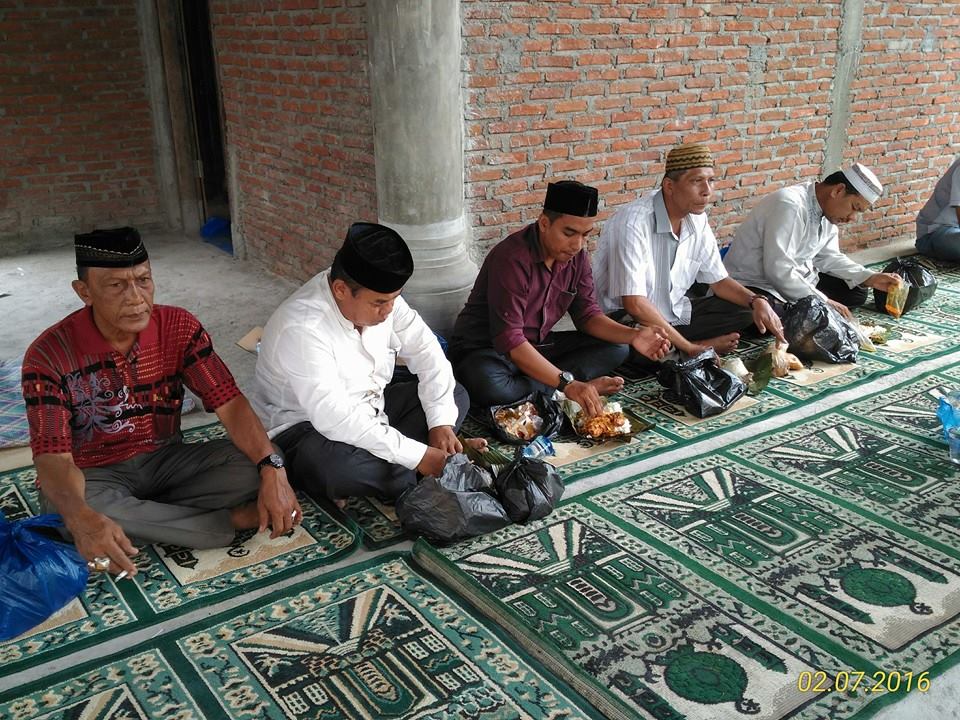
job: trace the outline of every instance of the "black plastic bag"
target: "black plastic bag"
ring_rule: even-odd
[[[489,472],[471,463],[465,454],[457,454],[449,457],[440,477],[426,476],[417,485],[405,491],[396,502],[395,512],[404,530],[415,535],[421,535],[435,542],[447,543],[495,531],[511,523],[499,500],[493,495],[492,478]]]
[[[540,519],[550,514],[563,495],[564,485],[559,473],[554,466],[540,459],[524,457],[519,449],[516,458],[498,474],[495,480],[495,487],[505,510],[513,522],[526,522]]]
[[[712,347],[700,354],[683,362],[670,360],[662,362],[658,375],[658,382],[667,389],[663,395],[668,401],[683,405],[688,412],[696,417],[705,418],[719,414],[740,399],[746,393],[746,385],[735,375],[717,365],[717,355]]]
[[[41,623],[80,594],[85,588],[89,572],[85,561],[72,545],[54,540],[34,531],[39,528],[53,528],[63,526],[60,515],[47,514],[8,523],[0,511],[0,628],[0,641],[5,641],[23,633]]]
[[[818,295],[809,295],[787,305],[782,318],[783,334],[789,345],[790,351],[802,360],[836,363],[856,363],[861,344],[857,332],[837,311]]]
[[[558,434],[563,424],[564,416],[560,403],[554,401],[551,396],[541,392],[534,392],[515,402],[491,407],[489,411],[489,424],[494,435],[503,442],[514,444],[525,444],[540,434],[551,439]],[[497,413],[503,410],[516,409],[525,403],[531,403],[534,407],[537,415],[540,419],[540,427],[529,437],[522,437],[508,432],[497,419]]]
[[[910,286],[906,302],[902,311],[901,315],[920,305],[934,295],[938,284],[934,274],[920,261],[912,257],[904,258],[897,257],[884,268],[883,273],[894,273],[905,279]],[[887,293],[874,288],[874,301],[876,309],[881,312],[886,312]]]

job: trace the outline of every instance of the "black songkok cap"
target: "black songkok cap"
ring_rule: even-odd
[[[148,255],[138,231],[130,226],[121,228],[97,229],[89,233],[74,235],[76,262],[77,267],[94,267],[117,268],[133,267],[148,260]]]
[[[543,210],[581,217],[596,217],[598,210],[598,192],[596,188],[585,185],[577,181],[567,180],[548,184]]]
[[[401,289],[413,273],[414,267],[413,258],[408,247],[402,238],[395,230],[382,225],[371,223],[354,223],[347,232],[344,243],[337,255],[343,269],[351,278],[364,287],[379,293],[389,294]]]

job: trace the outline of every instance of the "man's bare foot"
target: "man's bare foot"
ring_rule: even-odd
[[[463,445],[478,452],[485,452],[488,448],[488,442],[486,438],[465,438],[463,441]]]
[[[230,517],[232,525],[235,529],[240,530],[259,528],[260,525],[258,507],[256,502],[251,502],[244,505],[238,506],[230,509]]]
[[[733,351],[737,348],[740,337],[740,333],[735,332],[724,335],[704,340],[697,340],[695,344],[708,347],[713,347],[718,355],[726,355]]]
[[[608,396],[617,393],[623,388],[624,382],[623,378],[619,377],[604,376],[588,381],[588,384],[594,387],[599,395],[604,396]]]
[[[338,498],[333,501],[337,508],[342,509],[346,507],[348,500],[347,498]]]

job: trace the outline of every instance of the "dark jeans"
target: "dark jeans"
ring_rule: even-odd
[[[846,282],[833,276],[822,274],[816,288],[829,298],[850,308],[859,307],[866,302],[868,295],[868,288],[857,286],[851,289],[847,286]],[[755,287],[748,287],[748,289],[767,298],[775,312],[782,318],[787,304],[769,292]]]
[[[486,407],[511,403],[533,392],[540,391],[552,393],[554,389],[527,376],[506,356],[491,348],[470,351],[457,359],[454,368],[457,379],[467,388],[472,402],[477,406]],[[544,357],[562,370],[571,372],[577,380],[586,381],[608,374],[625,361],[629,352],[628,345],[618,345],[599,340],[578,331],[550,332],[545,342],[535,347]]]
[[[415,470],[391,463],[353,445],[328,439],[315,430],[309,421],[304,421],[285,430],[273,439],[284,453],[291,482],[294,487],[301,488],[313,497],[334,500],[351,497],[373,496],[392,502],[408,487],[416,483]],[[414,380],[405,382],[393,382],[384,391],[385,411],[389,425],[408,437],[426,444],[428,440],[427,420],[417,393],[418,383]],[[453,395],[459,412],[455,427],[458,432],[469,408],[469,400],[466,390],[458,384]]]

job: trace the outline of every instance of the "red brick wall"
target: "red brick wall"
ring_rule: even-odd
[[[365,6],[363,0],[269,0],[261,3],[244,0],[212,0],[211,19],[221,82],[228,146],[235,155],[239,216],[232,219],[240,226],[249,255],[282,275],[303,280],[329,265],[351,221],[377,219],[372,129],[366,62]]]
[[[112,224],[134,223],[141,227],[162,224],[151,115],[146,92],[145,72],[134,2],[125,1],[47,0],[43,2],[4,3],[0,16],[0,242],[7,246],[40,235],[66,242],[74,232]]]
[[[467,196],[475,237],[484,248],[538,213],[547,178],[573,177],[600,187],[606,211],[658,185],[665,151],[679,141],[703,141],[716,151],[719,197],[709,216],[720,239],[729,236],[755,201],[773,188],[820,176],[831,120],[831,91],[837,57],[841,7],[839,0],[818,0],[691,3],[680,0],[558,0],[554,2],[462,0],[465,77]],[[859,151],[892,190],[876,212],[842,232],[846,248],[901,239],[912,234],[915,214],[945,165],[944,149],[959,142],[957,71],[957,18],[948,2],[885,3],[867,0],[864,24],[865,51],[851,104],[849,161]],[[936,50],[928,52],[920,48],[928,35],[935,38]]]
[[[866,216],[858,234],[858,241],[880,246],[907,234],[914,234],[916,214],[930,196],[933,185],[945,171],[960,148],[960,54],[960,4],[939,0],[925,0],[906,3],[867,2],[865,7],[863,45],[857,81],[852,86],[850,141],[844,157],[849,161],[861,156],[866,164],[876,167],[886,185],[886,195],[874,210]]]

